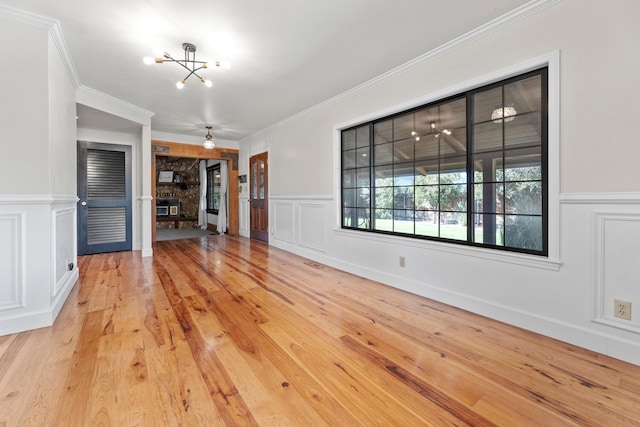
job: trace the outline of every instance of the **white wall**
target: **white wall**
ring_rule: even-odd
[[[75,136],[75,86],[65,67],[47,23],[32,25],[0,17],[0,54],[12,64],[20,64],[20,72],[16,73],[16,67],[0,67],[0,79],[11,84],[5,85],[6,94],[0,100],[0,139],[3,153],[9,161],[4,162],[0,177],[0,335],[51,325],[55,319],[78,277],[76,241]],[[15,49],[15,40],[21,40],[20,49]]]
[[[76,165],[77,151],[76,146],[69,141],[75,141],[76,135],[76,114],[75,87],[73,83],[68,77],[67,70],[53,40],[49,36],[48,41],[49,60],[48,77],[49,103],[48,109],[49,115],[49,160],[48,169],[51,175],[49,190],[52,194],[77,194],[77,167],[60,167],[60,165]]]
[[[48,34],[47,30],[0,17],[0,54],[3,59],[3,65],[0,69],[0,81],[4,82],[0,104],[0,145],[3,157],[13,160],[4,163],[0,170],[0,194],[43,194],[49,191],[49,180],[48,89]],[[21,179],[26,169],[32,169],[30,175],[33,179]],[[16,40],[20,40],[20,48],[16,47]]]
[[[640,3],[633,0],[617,0],[611,2],[566,0],[548,2],[532,13],[524,13],[505,23],[467,36],[445,49],[428,53],[420,60],[242,140],[240,174],[246,171],[249,155],[269,151],[271,244],[342,269],[631,362],[640,365],[640,277],[635,265],[640,256],[640,168],[636,167],[640,152],[636,129],[637,100],[640,96],[640,57],[637,53],[637,42],[640,38]],[[559,213],[552,239],[557,242],[555,256],[547,262],[532,256],[497,254],[493,251],[401,238],[346,231],[338,229],[339,160],[336,128],[383,116],[446,94],[482,77],[490,75],[559,51],[559,154],[559,167],[549,172],[559,191],[550,208]],[[633,321],[619,321],[612,317],[613,297],[633,302]],[[399,268],[398,256],[406,256],[406,268]],[[241,223],[248,223],[248,212],[241,209]]]

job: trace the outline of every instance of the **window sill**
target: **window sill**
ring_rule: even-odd
[[[450,253],[456,255],[466,256],[484,259],[496,262],[500,262],[553,271],[559,271],[562,261],[558,259],[552,259],[548,257],[538,256],[471,246],[467,246],[435,241],[415,239],[407,237],[390,235],[385,235],[369,232],[351,230],[339,228],[335,228],[334,233],[345,237],[362,239],[380,243],[388,243],[390,242],[420,249]]]

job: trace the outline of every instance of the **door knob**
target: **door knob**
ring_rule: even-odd
[[[86,206],[87,204],[87,202],[86,201],[82,201],[81,204],[82,206]]]

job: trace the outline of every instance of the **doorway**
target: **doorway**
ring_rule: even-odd
[[[249,196],[250,208],[250,238],[268,243],[269,212],[268,201],[268,153],[266,152],[250,157],[250,192]]]
[[[239,218],[238,211],[239,207],[238,184],[238,149],[222,148],[206,149],[201,146],[195,145],[153,140],[152,143],[152,156],[151,175],[152,183],[151,192],[154,196],[154,205],[156,204],[159,184],[159,172],[156,167],[157,158],[167,156],[171,157],[191,159],[191,162],[202,159],[215,159],[226,162],[227,166],[228,188],[228,215],[227,222],[229,235],[234,236],[238,235]],[[156,242],[156,237],[158,221],[156,205],[152,210],[152,241]]]
[[[78,254],[82,255],[118,251],[130,251],[132,247],[132,206],[131,147],[129,146],[78,141]]]

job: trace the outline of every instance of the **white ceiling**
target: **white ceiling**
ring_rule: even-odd
[[[312,1],[308,0],[184,0],[0,0],[1,4],[58,20],[82,85],[86,86],[155,113],[152,119],[152,131],[202,136],[206,133],[205,126],[211,124],[215,136],[220,139],[237,140],[365,82],[525,4],[528,0],[335,0]],[[181,59],[183,41],[197,45],[197,59],[211,62],[217,58],[229,60],[232,66],[229,70],[204,69],[201,74],[215,83],[210,90],[192,76],[181,91],[174,84],[187,73],[176,64],[143,65],[142,56],[153,56],[153,48],[157,47]],[[79,126],[116,127],[121,131],[131,124],[86,108],[80,108]]]

